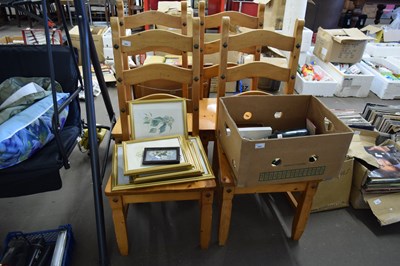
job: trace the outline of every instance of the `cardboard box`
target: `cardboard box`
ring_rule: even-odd
[[[24,44],[24,41],[22,36],[2,36],[4,37],[0,37],[0,44]]]
[[[386,57],[396,55],[400,55],[400,44],[398,43],[368,43],[365,50],[365,54],[367,54],[373,57]]]
[[[316,193],[314,197],[311,211],[314,212],[322,211],[340,208],[347,207],[349,206],[349,200],[353,174],[353,163],[354,159],[347,159],[343,164],[342,168],[339,175],[331,180],[327,180],[320,182]]]
[[[381,99],[400,99],[400,80],[392,80],[388,79],[378,72],[376,68],[366,64],[367,61],[375,65],[380,65],[396,73],[400,73],[400,66],[386,60],[382,58],[376,57],[374,58],[365,58],[363,64],[369,71],[375,75],[372,83],[371,90],[373,92]]]
[[[226,154],[236,178],[238,186],[253,186],[271,183],[279,183],[306,180],[323,179],[327,180],[338,176],[343,163],[352,137],[353,131],[341,121],[323,104],[316,97],[303,95],[278,95],[276,96],[236,96],[220,98],[218,113],[218,127],[217,136]],[[258,125],[271,127],[274,131],[304,128],[309,125],[308,120],[314,125],[316,134],[301,137],[253,140],[241,138],[237,127],[252,126]]]
[[[318,65],[314,65],[314,69],[319,72],[321,72],[326,76],[330,77],[331,80],[323,81],[309,81],[303,78],[298,72],[296,73],[295,88],[296,92],[300,94],[306,95],[310,95],[326,97],[332,97],[336,91],[338,86],[338,82],[330,75]]]
[[[91,26],[90,29],[93,39],[97,54],[100,62],[104,62],[103,45],[103,35],[106,31],[107,30],[107,26]],[[81,64],[81,60],[80,41],[79,30],[78,26],[74,26],[69,32],[71,37],[71,39],[73,46],[77,48],[79,53],[79,64]]]
[[[315,57],[313,58],[319,66],[320,66],[338,82],[338,85],[334,95],[340,97],[368,97],[372,83],[374,78],[374,74],[369,71],[360,63],[355,64],[357,68],[361,70],[362,74],[346,74],[342,72],[336,67],[331,63],[326,63]]]
[[[326,62],[351,63],[356,63],[360,61],[364,52],[367,41],[373,38],[367,36],[358,29],[357,28],[341,29],[332,29],[328,30],[320,27],[318,30],[314,51],[314,54],[322,60]]]
[[[399,200],[400,202],[400,193],[388,193],[384,194],[366,193],[362,190],[362,186],[371,168],[371,167],[359,160],[354,160],[353,176],[352,189],[351,187],[350,200],[351,206],[355,209],[373,209],[376,217],[380,220],[382,225],[384,225],[400,221],[400,215],[398,205]]]
[[[158,4],[158,8],[157,10],[164,13],[176,16],[181,16],[181,5],[180,1],[159,1]],[[190,8],[190,4],[188,1],[187,16],[187,34],[188,36],[192,36],[192,27],[193,10],[194,9]],[[156,25],[157,30],[158,29],[163,29],[171,31],[178,33],[181,33],[181,29],[170,28],[162,25]]]
[[[361,31],[366,32],[367,35],[372,37],[375,41],[376,42],[396,42],[400,41],[400,29],[392,29],[387,25],[367,25],[367,26],[361,29]]]

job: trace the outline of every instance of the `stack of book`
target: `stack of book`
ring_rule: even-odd
[[[342,121],[347,125],[352,128],[355,128],[367,130],[374,130],[374,126],[368,121],[358,112],[356,110],[348,109],[331,109],[332,112]]]
[[[180,135],[174,135],[172,136],[126,141],[116,145],[114,151],[112,173],[112,191],[139,188],[202,180],[213,179],[214,177],[206,155],[199,137],[190,136],[186,138]]]
[[[390,105],[370,103],[366,103],[365,107],[361,115],[364,118],[373,125],[375,129],[383,133],[393,134],[397,134],[400,129],[400,105]]]
[[[385,145],[383,146],[375,146],[365,147],[365,150],[370,154],[375,157],[379,165],[379,168],[369,171],[363,186],[363,191],[370,193],[379,193],[400,192],[400,153],[398,149],[393,145]]]

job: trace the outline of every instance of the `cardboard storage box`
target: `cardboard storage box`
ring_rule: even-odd
[[[384,194],[366,193],[363,191],[361,187],[369,171],[368,167],[359,161],[355,159],[354,166],[353,183],[351,191],[350,201],[353,208],[358,209],[371,209],[373,213],[376,217],[381,225],[386,225],[395,223],[400,221],[400,210],[399,206],[400,198],[400,193],[388,193]]]
[[[297,93],[305,95],[310,95],[328,97],[332,97],[337,89],[339,83],[335,79],[319,66],[317,65],[313,65],[315,70],[323,73],[323,75],[329,76],[331,80],[323,81],[309,81],[305,79],[297,72],[296,76],[295,85],[295,89]]]
[[[279,95],[277,96],[233,96],[220,98],[218,113],[218,127],[217,136],[226,154],[236,178],[238,186],[254,186],[269,183],[279,183],[303,180],[326,179],[331,179],[338,176],[346,155],[352,137],[353,131],[342,122],[325,106],[316,97],[303,95]],[[284,130],[304,128],[310,124],[314,125],[316,134],[308,136],[287,138],[250,140],[241,137],[237,127],[269,126],[274,130]]]
[[[158,4],[158,8],[157,10],[164,13],[176,16],[181,16],[181,5],[180,1],[159,1]],[[188,36],[192,36],[192,27],[193,10],[190,6],[190,2],[188,2],[187,15],[187,34]],[[162,25],[156,25],[157,30],[158,29],[163,29],[178,33],[181,33],[181,29],[170,28]]]
[[[0,37],[0,44],[24,44],[24,41],[22,36],[2,36],[4,37]]]
[[[360,69],[362,74],[346,74],[342,72],[336,67],[332,63],[328,62],[327,63],[323,62],[319,59],[314,57],[314,59],[317,63],[320,66],[338,82],[338,85],[334,95],[340,97],[368,97],[372,83],[374,78],[374,74],[367,70],[365,66],[360,63],[355,64],[358,69]]]
[[[385,225],[400,221],[400,211],[399,207],[400,197],[400,193],[376,193],[366,192],[363,187],[370,171],[374,170],[380,167],[377,160],[378,157],[366,152],[365,147],[376,145],[376,141],[379,136],[378,132],[362,130],[358,130],[354,135],[348,153],[349,156],[355,158],[353,170],[353,179],[350,196],[350,202],[353,208],[358,209],[368,209],[370,208],[379,221],[381,225]],[[398,150],[400,145],[388,139],[387,141],[380,145],[395,145]]]
[[[362,57],[368,40],[373,39],[363,34],[358,28],[340,29],[331,29],[327,30],[320,27],[317,34],[314,50],[314,54],[322,60],[326,62],[351,63],[356,63],[360,61]]]
[[[368,43],[365,50],[365,53],[373,57],[384,57],[400,55],[400,44],[398,43]]]
[[[318,188],[315,195],[313,199],[313,203],[311,208],[311,212],[315,212],[324,211],[347,207],[349,206],[349,200],[353,174],[353,165],[354,159],[351,158],[344,161],[340,174],[336,177],[330,180],[326,180],[319,183]],[[301,194],[299,193],[293,193],[297,202]]]
[[[100,62],[104,62],[103,45],[103,35],[106,31],[107,30],[107,26],[91,26],[90,29],[93,39],[97,54]],[[79,64],[81,64],[81,60],[80,41],[79,30],[78,26],[74,26],[69,32],[73,46],[77,48],[79,53]]]
[[[375,39],[375,42],[396,42],[400,41],[400,29],[392,29],[387,27],[389,26],[385,25],[367,25],[367,26],[361,29],[361,31],[366,32],[367,32],[367,34]]]
[[[354,159],[347,159],[343,164],[342,168],[339,175],[334,178],[330,180],[326,180],[319,183],[317,191],[314,197],[312,206],[311,211],[314,212],[322,211],[341,208],[349,206],[349,200],[353,174],[353,163]]]
[[[375,75],[372,83],[371,90],[373,92],[381,99],[400,99],[400,80],[392,80],[388,79],[378,72],[378,70],[374,67],[372,67],[364,62],[368,62],[371,64],[376,65],[380,65],[396,73],[400,73],[400,66],[386,60],[382,58],[378,58],[365,58],[363,64],[369,71]]]

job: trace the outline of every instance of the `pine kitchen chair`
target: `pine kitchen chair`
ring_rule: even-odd
[[[294,28],[294,32],[292,36],[288,36],[267,30],[257,30],[232,36],[228,32],[230,25],[230,21],[229,17],[224,17],[221,26],[221,39],[219,75],[219,95],[223,97],[226,82],[251,77],[266,77],[270,79],[282,81],[286,82],[285,93],[289,94],[293,93],[294,79],[296,72],[301,41],[301,37],[304,21],[297,20]],[[292,239],[299,240],[304,231],[307,220],[309,216],[313,197],[321,180],[317,178],[314,180],[274,184],[266,184],[248,187],[238,187],[233,171],[219,140],[217,140],[218,158],[220,172],[218,183],[221,194],[219,201],[220,216],[219,225],[219,245],[225,245],[228,237],[234,196],[241,194],[284,192],[289,193],[295,191],[300,192],[301,196],[296,207],[295,215],[292,225]],[[277,65],[272,63],[256,61],[237,66],[229,67],[226,62],[227,54],[229,50],[236,50],[243,51],[246,47],[251,47],[250,53],[254,46],[269,46],[282,50],[291,52],[287,66]],[[248,97],[249,102],[254,97],[280,97],[278,96],[261,96],[254,92],[232,97]],[[221,133],[218,126],[217,138]]]
[[[113,17],[110,22],[113,29],[114,57],[117,80],[118,97],[121,111],[122,141],[133,139],[128,130],[131,126],[127,115],[129,98],[127,95],[131,93],[131,85],[151,80],[167,80],[192,85],[191,93],[187,99],[191,107],[188,116],[188,127],[194,137],[199,134],[199,114],[198,110],[200,78],[200,67],[199,62],[200,58],[199,41],[199,18],[193,18],[193,36],[188,36],[165,30],[150,30],[127,36],[120,36],[120,23],[118,18]],[[213,195],[216,184],[214,179],[177,184],[165,185],[143,188],[112,191],[111,177],[105,189],[105,193],[109,200],[112,210],[115,231],[120,254],[128,255],[128,243],[126,219],[129,203],[174,201],[187,200],[198,200],[200,207],[200,248],[207,248],[209,244],[211,231],[212,209]],[[130,69],[124,68],[123,59],[136,53],[167,48],[173,51],[192,52],[193,67],[189,68],[161,63],[150,64]],[[163,94],[152,94],[137,100],[171,97],[177,96]]]
[[[136,29],[146,26],[153,25],[152,29],[148,29],[145,31],[151,31],[157,25],[165,27],[169,29],[177,29],[182,35],[188,35],[188,24],[187,1],[181,1],[181,16],[176,16],[164,13],[160,11],[152,10],[147,10],[143,12],[132,15],[124,16],[123,1],[121,0],[116,1],[117,7],[117,12],[119,20],[119,37],[127,36],[127,30],[131,29],[133,31]],[[188,98],[189,90],[187,84],[183,84],[178,82],[166,80],[150,80],[145,82],[139,83],[132,86],[132,91],[127,90],[125,98],[127,101],[155,93],[168,93]],[[121,119],[124,119],[125,115],[121,113],[121,114],[112,133],[114,139],[117,143],[126,138],[128,134],[126,130],[122,125]],[[164,52],[182,56],[181,66],[188,69],[188,56],[186,52],[174,50],[167,46],[163,48]],[[128,60],[128,55],[123,54],[122,61],[118,66],[125,70],[129,69]],[[148,52],[160,51],[160,44],[157,49],[149,49]],[[120,102],[120,107],[124,104],[123,102]]]
[[[216,78],[218,74],[219,63],[215,63],[210,65],[207,58],[208,56],[218,58],[219,60],[220,41],[218,33],[214,34],[214,40],[206,41],[206,32],[210,30],[220,28],[222,17],[227,16],[231,18],[231,23],[238,27],[243,27],[249,29],[263,29],[265,4],[259,3],[257,16],[252,16],[235,11],[224,11],[210,15],[206,15],[205,1],[199,1],[200,35],[201,50],[200,65],[203,66],[201,70],[201,76],[202,84],[208,83],[208,87],[203,86],[200,95],[200,135],[204,146],[207,151],[209,141],[215,141],[217,99],[209,96],[211,79]],[[254,55],[257,61],[260,57],[261,53],[261,46],[254,50]],[[238,58],[231,59],[231,55],[225,58],[226,61],[231,60],[226,64],[235,65],[238,63],[234,61],[238,59]],[[257,88],[257,78],[253,78],[253,88]],[[214,152],[216,152],[216,146],[214,145]],[[216,168],[215,161],[214,164],[214,171]],[[236,27],[233,31],[237,31]]]

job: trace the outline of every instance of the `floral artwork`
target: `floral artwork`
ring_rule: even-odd
[[[153,138],[155,137],[177,135],[187,136],[186,104],[185,100],[181,98],[176,98],[172,99],[142,100],[135,100],[131,102],[130,107],[131,123],[132,127],[131,138],[134,139]]]
[[[144,125],[148,126],[149,127],[149,131],[148,132],[153,134],[156,133],[163,134],[167,129],[172,130],[173,122],[175,121],[173,117],[168,115],[163,116],[159,116],[153,117],[152,113],[146,113],[144,118],[143,121]]]

